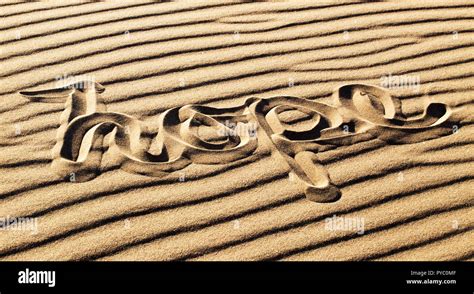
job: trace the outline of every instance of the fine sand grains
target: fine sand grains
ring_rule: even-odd
[[[0,231],[0,260],[465,260],[473,260],[474,196],[474,56],[474,3],[463,1],[356,3],[349,1],[307,1],[243,3],[224,1],[162,3],[134,2],[86,3],[82,1],[31,3],[6,2],[0,6],[0,219],[35,219],[27,226],[4,226]],[[308,146],[318,154],[316,159],[305,153],[298,157],[285,141],[271,136],[273,132],[299,142],[312,136],[274,130],[287,126],[296,132],[309,129],[317,131],[332,126],[342,132],[330,146]],[[255,119],[253,112],[261,119],[257,142],[241,134],[229,141],[212,133],[218,126],[208,115],[225,122],[229,113],[242,120]],[[276,108],[270,130],[260,126],[273,110],[255,106],[263,100],[329,106],[327,127],[322,117],[311,112]],[[77,98],[66,99],[73,89],[37,92],[84,80],[95,81],[94,88],[77,92]],[[306,199],[308,184],[318,196],[329,187],[337,187],[340,198],[331,190],[323,198]],[[185,149],[173,139],[185,135],[199,149]],[[352,89],[361,89],[375,95],[363,98]],[[166,126],[169,130],[169,138],[156,138]],[[201,125],[186,124],[194,115]],[[344,131],[361,136],[346,140]],[[344,124],[338,115],[355,119]],[[264,100],[281,96],[305,99],[286,98],[278,100]],[[90,113],[92,120],[77,121]],[[197,142],[194,132],[206,140]],[[73,162],[88,159],[84,166]],[[284,124],[275,126],[275,116]],[[87,132],[86,123],[96,131]],[[182,109],[165,115],[166,110]],[[157,163],[173,161],[164,167]],[[385,113],[394,119],[380,118]]]

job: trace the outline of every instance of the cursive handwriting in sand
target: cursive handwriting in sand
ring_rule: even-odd
[[[269,138],[273,149],[279,152],[289,166],[294,177],[304,188],[307,199],[317,202],[332,202],[341,198],[341,192],[332,182],[329,174],[318,158],[318,153],[340,146],[348,145],[374,138],[393,144],[413,143],[451,134],[453,123],[449,120],[451,111],[447,105],[439,103],[429,103],[422,116],[412,119],[405,118],[402,113],[400,101],[391,97],[384,88],[363,84],[350,84],[339,87],[333,94],[334,106],[296,97],[284,96],[265,98],[248,98],[243,105],[227,108],[219,108],[197,105],[188,105],[167,110],[159,116],[156,124],[147,123],[127,114],[107,111],[106,106],[101,97],[104,87],[97,83],[80,83],[41,91],[25,91],[20,93],[32,101],[65,103],[65,109],[61,115],[56,144],[53,149],[53,169],[60,175],[66,177],[73,174],[76,181],[88,181],[98,176],[102,171],[101,161],[106,151],[120,162],[120,167],[126,171],[150,176],[161,177],[182,169],[192,163],[201,164],[225,164],[245,158],[254,153],[263,136]]]

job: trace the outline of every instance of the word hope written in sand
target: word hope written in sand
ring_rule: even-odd
[[[371,85],[351,84],[340,86],[333,94],[334,106],[296,97],[284,96],[265,98],[248,98],[243,105],[227,108],[218,108],[196,105],[188,105],[167,110],[152,123],[141,121],[127,114],[108,111],[100,95],[105,89],[100,84],[82,82],[58,88],[39,91],[26,91],[20,93],[32,101],[65,103],[65,109],[61,115],[56,144],[53,149],[53,169],[60,175],[68,178],[72,173],[77,181],[86,181],[97,177],[103,170],[101,162],[106,153],[116,160],[123,170],[149,176],[162,177],[184,168],[192,163],[201,164],[223,164],[233,162],[247,157],[255,152],[259,142],[270,142],[272,148],[280,153],[290,168],[290,176],[304,188],[307,199],[317,202],[332,202],[341,198],[341,192],[332,182],[330,176],[318,157],[319,152],[376,138],[391,144],[413,143],[451,134],[454,123],[450,121],[451,111],[447,105],[439,103],[429,103],[420,117],[408,119],[402,114],[400,100],[392,98],[385,89]]]

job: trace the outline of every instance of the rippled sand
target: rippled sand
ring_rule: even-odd
[[[474,62],[472,56],[474,41],[474,4],[464,1],[369,3],[299,1],[271,3],[192,2],[162,3],[119,2],[113,3],[0,3],[0,179],[0,218],[32,217],[37,220],[37,230],[0,230],[0,259],[5,260],[440,260],[473,260],[474,195]],[[221,138],[212,133],[224,114],[258,123],[258,138]],[[95,81],[89,91],[57,87],[61,82],[91,80]],[[188,146],[179,140],[195,131],[204,141],[188,136]],[[195,114],[206,128],[187,123]],[[353,92],[363,86],[370,97]],[[299,131],[320,130],[317,136]],[[277,110],[280,103],[294,108]],[[167,121],[166,110],[175,109]],[[339,90],[346,84],[353,90]],[[167,137],[159,137],[167,127]],[[306,144],[302,140],[321,140]],[[282,131],[286,126],[295,133]]]

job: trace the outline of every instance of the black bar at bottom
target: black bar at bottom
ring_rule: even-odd
[[[0,262],[0,294],[27,292],[39,290],[46,293],[55,293],[60,290],[94,289],[99,286],[105,286],[116,289],[123,289],[128,286],[139,287],[146,287],[156,286],[157,281],[200,281],[223,280],[231,281],[248,280],[267,280],[281,281],[290,280],[295,281],[300,280],[315,281],[319,286],[324,285],[332,287],[346,286],[350,288],[370,288],[377,287],[411,290],[418,293],[424,290],[443,289],[452,293],[458,293],[454,289],[465,289],[472,294],[474,290],[474,278],[473,263],[469,262],[305,262],[301,263],[287,262],[240,262],[234,263],[224,262],[203,263],[199,262],[44,262]],[[51,281],[54,270],[54,283]]]

